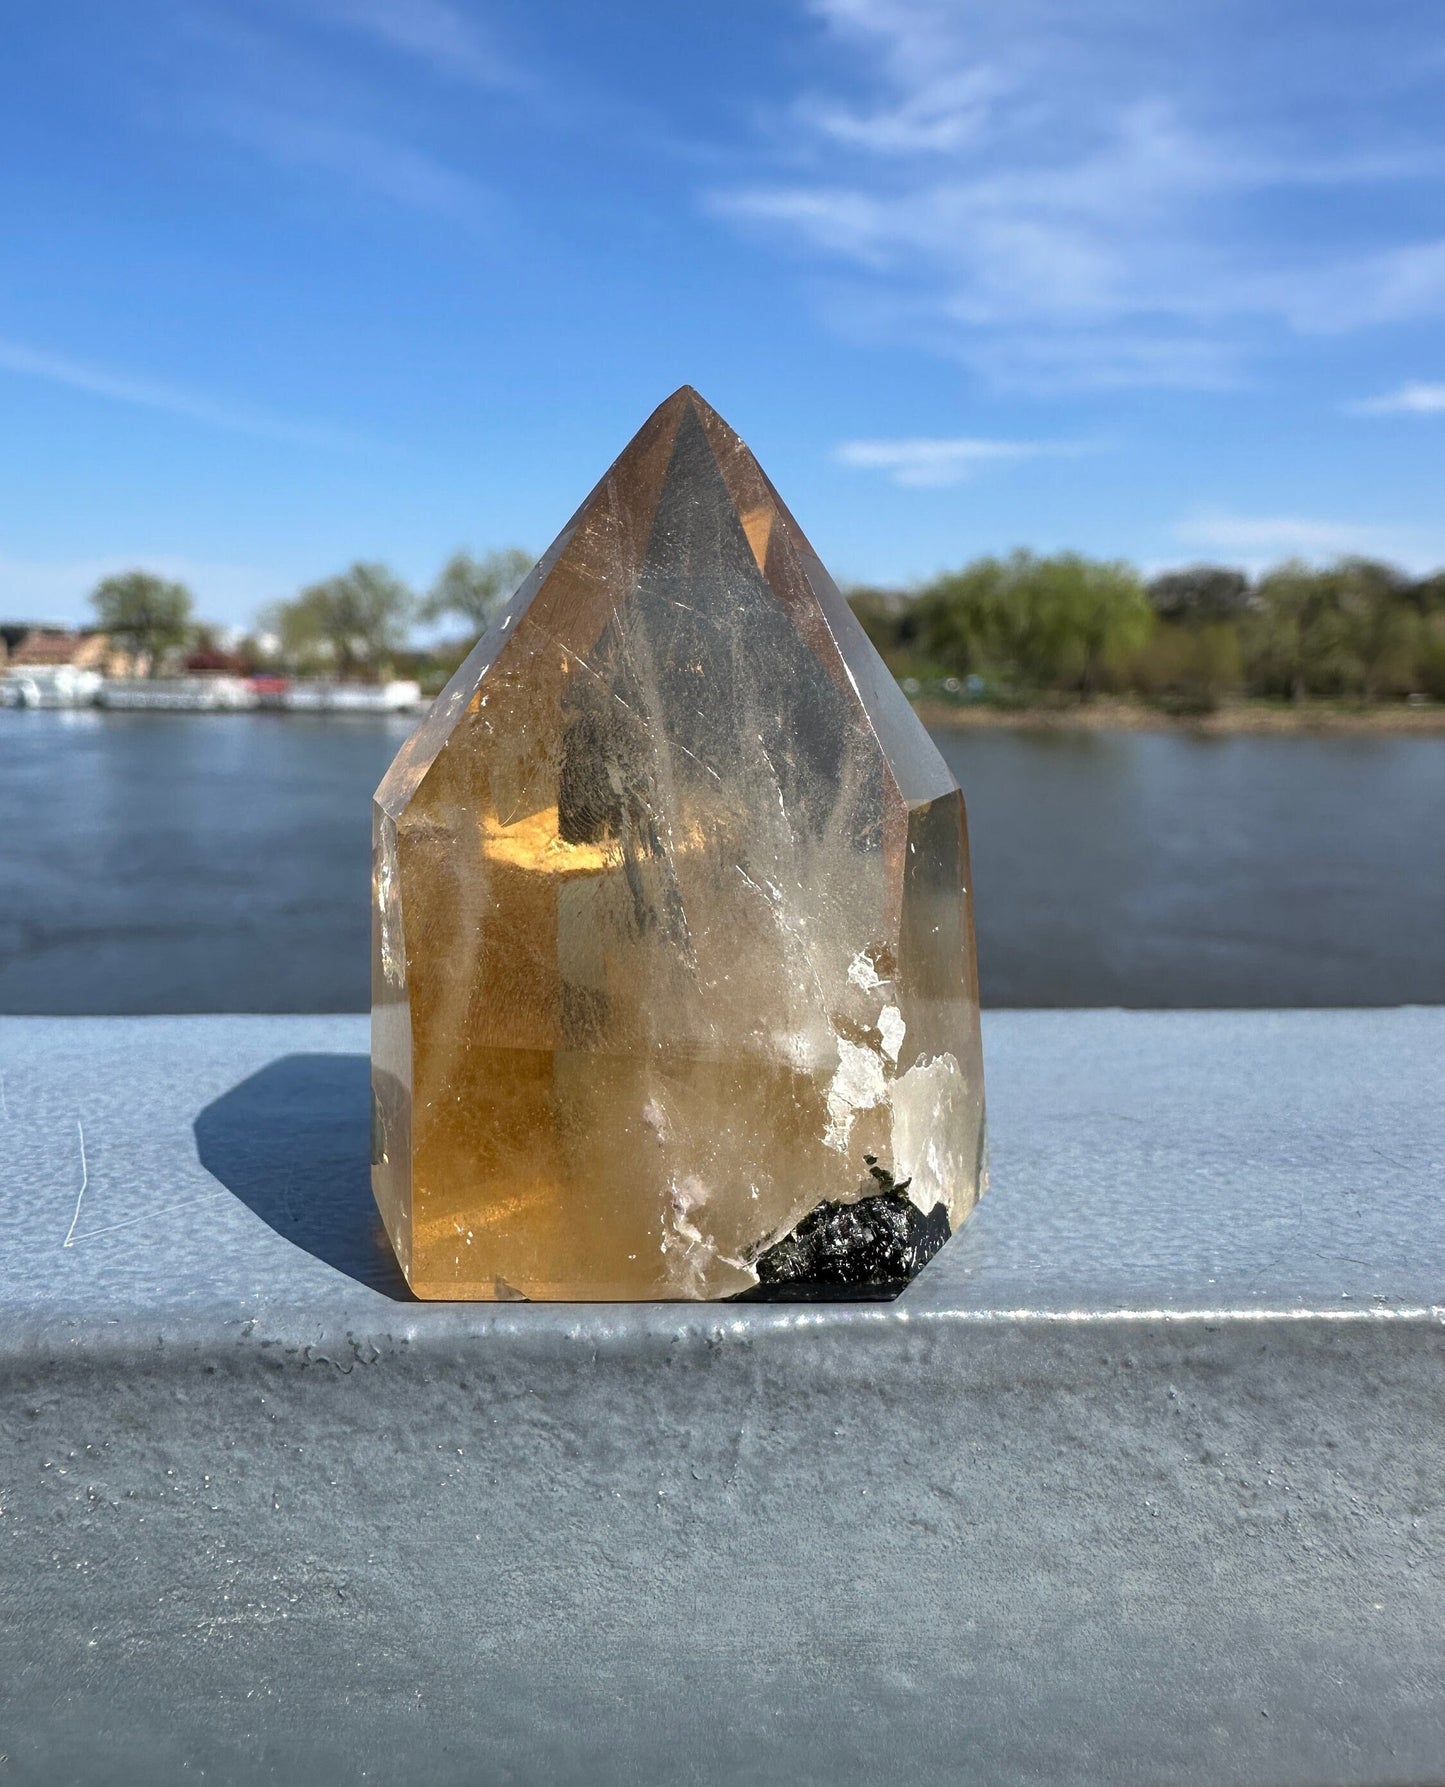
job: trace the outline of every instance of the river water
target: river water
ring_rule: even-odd
[[[1445,738],[1195,737],[1181,733],[966,731],[937,735],[970,801],[982,991],[987,1005],[1265,1006],[1445,1003]],[[351,717],[0,712],[0,1012],[57,1014],[364,1009],[368,995],[369,796],[411,722]]]

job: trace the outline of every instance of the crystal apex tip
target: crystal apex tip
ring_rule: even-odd
[[[671,393],[656,409],[651,420],[667,417],[688,407],[695,408],[703,418],[714,418],[727,429],[729,425],[692,384],[683,384]],[[736,432],[729,428],[730,433]]]

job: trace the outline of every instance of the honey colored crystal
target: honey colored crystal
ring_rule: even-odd
[[[392,764],[374,800],[373,1183],[379,1210],[411,1288],[426,1298],[635,1299],[893,1295],[967,1213],[983,1188],[983,1094],[964,805],[950,772],[749,449],[694,392],[684,388],[656,410],[475,648]]]

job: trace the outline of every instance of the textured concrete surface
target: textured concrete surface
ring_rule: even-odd
[[[1441,1328],[1445,1256],[1445,1009],[1339,1014],[996,1014],[986,1027],[995,1188],[973,1219],[893,1306],[444,1306],[407,1302],[369,1208],[364,1019],[0,1020],[0,1781],[715,1783],[1421,1783],[1445,1780],[1445,1405]]]

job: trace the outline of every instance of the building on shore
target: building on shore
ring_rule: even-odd
[[[103,635],[77,633],[52,627],[5,628],[6,635],[15,635],[9,646],[3,677],[3,693],[7,704],[35,707],[64,708],[88,705],[101,684],[109,643]]]
[[[141,673],[148,667],[145,657],[126,650],[101,631],[37,625],[26,628],[12,627],[0,628],[0,634],[20,634],[10,645],[8,668],[32,669],[68,666],[77,670],[95,671],[104,676],[133,676]]]
[[[90,705],[107,676],[134,675],[146,662],[120,647],[104,632],[19,623],[0,624],[0,704],[52,708]]]
[[[264,710],[304,713],[407,713],[423,705],[419,683],[408,680],[368,684],[302,679],[267,673],[250,674],[243,659],[205,644],[177,662],[183,674],[152,674],[155,668],[144,654],[128,653],[103,632],[15,622],[0,622],[0,706],[43,708],[99,707],[133,711],[225,712]]]

